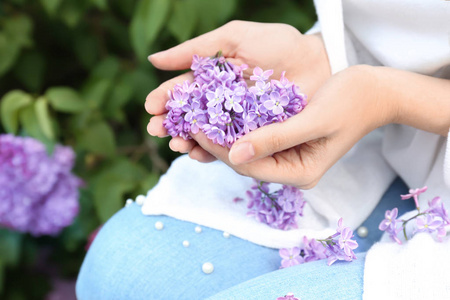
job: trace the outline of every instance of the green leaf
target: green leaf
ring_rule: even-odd
[[[133,191],[138,186],[139,182],[145,175],[146,171],[143,167],[124,158],[118,158],[113,163],[105,168],[92,180],[93,188],[94,201],[97,213],[102,222],[106,222],[112,215],[123,207],[125,200],[125,194]]]
[[[111,95],[105,103],[105,113],[109,115],[114,114],[119,110],[127,103],[131,100],[134,94],[133,85],[134,85],[133,78],[130,73],[125,73],[127,74],[122,75],[114,85]]]
[[[48,102],[47,98],[43,97],[40,97],[36,100],[35,105],[35,111],[37,116],[38,122],[42,130],[42,131],[48,139],[53,140],[55,138],[50,115],[48,106]]]
[[[46,147],[48,153],[52,153],[53,149],[56,144],[56,140],[50,140],[43,132],[39,123],[38,118],[36,114],[36,110],[35,106],[36,102],[32,102],[26,107],[21,110],[19,116],[20,122],[24,131],[24,135],[32,137],[37,139],[44,143]]]
[[[97,79],[102,79],[106,78],[108,79],[112,79],[119,73],[120,69],[120,64],[119,60],[115,57],[113,56],[109,56],[96,65],[92,72],[90,77],[94,80]]]
[[[168,24],[168,27],[170,31],[177,39],[180,43],[185,41],[191,37],[197,23],[197,5],[196,0],[177,0],[174,4],[173,12],[170,17]]]
[[[171,5],[171,1],[167,0],[141,0],[136,7],[132,19],[130,27],[130,36],[133,47],[139,59],[145,59],[149,53],[148,52],[149,47],[154,41],[158,35],[170,10]]]
[[[112,83],[110,79],[99,79],[97,80],[89,80],[83,88],[81,92],[82,97],[88,102],[91,108],[100,108],[103,103],[106,99],[107,95],[111,92],[111,87]]]
[[[20,51],[21,47],[16,43],[11,42],[8,36],[0,31],[0,54],[1,52],[0,59],[0,76],[6,73],[15,63],[20,53]]]
[[[27,46],[31,46],[33,42],[31,35],[33,28],[33,24],[30,18],[23,14],[19,14],[9,18],[4,21],[4,33],[9,36],[10,42],[18,45],[22,47]]]
[[[32,102],[32,97],[26,93],[22,91],[18,90],[13,90],[2,97],[0,105],[1,113],[1,120],[4,127],[7,132],[15,134],[18,128],[18,118],[20,110]]]
[[[94,35],[89,33],[83,32],[79,32],[81,33],[75,34],[74,41],[74,52],[78,59],[85,69],[91,69],[97,62],[99,58],[99,51],[98,38]]]
[[[204,33],[212,30],[223,24],[230,19],[236,8],[237,0],[217,0],[213,1],[209,0],[195,0],[197,4],[197,10],[199,14],[198,19],[199,23],[199,27],[200,33]]]
[[[41,3],[48,15],[53,16],[54,16],[57,11],[57,10],[61,3],[61,0],[40,0]]]
[[[41,87],[44,79],[45,65],[45,60],[42,54],[38,52],[30,52],[28,53],[24,53],[20,58],[14,68],[14,73],[15,77],[21,81],[27,89],[37,92]]]
[[[116,151],[116,144],[114,134],[110,126],[106,122],[102,121],[98,121],[85,127],[77,136],[78,145],[84,149],[92,152],[96,154],[107,156],[109,157],[114,155]]]
[[[78,113],[83,111],[87,108],[87,104],[83,101],[75,90],[69,87],[52,87],[46,91],[45,95],[48,99],[51,106],[56,110],[61,112],[72,113]]]
[[[115,174],[102,174],[102,176],[97,179],[94,184],[94,201],[97,213],[102,223],[106,222],[111,216],[123,207],[124,199],[124,193],[131,191],[134,187],[134,183],[127,181],[123,181],[120,177]]]
[[[108,5],[107,0],[90,0],[90,3],[94,4],[97,8],[103,11],[107,9],[108,7]]]
[[[135,92],[135,98],[136,102],[141,104],[145,102],[146,97],[153,89],[158,88],[159,80],[154,71],[154,69],[138,68],[132,73],[133,83],[133,88]]]
[[[8,230],[4,229],[0,229],[0,257],[3,263],[7,266],[16,266],[19,262],[21,250],[22,234]]]
[[[67,26],[73,28],[78,25],[82,17],[85,12],[86,5],[80,1],[64,1],[59,11],[59,16]]]

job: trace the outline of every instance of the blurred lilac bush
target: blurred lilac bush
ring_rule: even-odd
[[[48,155],[44,144],[35,139],[27,137],[16,137],[10,134],[2,134],[0,138],[0,225],[17,231],[30,233],[34,236],[47,235],[57,235],[65,227],[72,223],[79,210],[79,193],[78,189],[83,182],[71,173],[74,162],[75,154],[70,147],[56,146],[52,155]]]

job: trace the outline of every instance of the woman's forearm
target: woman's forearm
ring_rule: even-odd
[[[450,126],[450,80],[433,77],[385,67],[374,67],[374,72],[376,76],[378,84],[377,91],[377,96],[384,99],[379,99],[387,105],[387,109],[391,111],[391,123],[395,123],[407,125],[426,131],[442,135],[447,137]]]

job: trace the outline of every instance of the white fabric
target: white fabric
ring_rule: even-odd
[[[374,245],[366,257],[364,277],[364,289],[363,300],[398,299],[418,300],[429,299],[450,299],[450,282],[449,278],[450,262],[450,239],[446,239],[443,243],[435,242],[429,234],[421,233],[415,236],[407,243],[403,245],[399,245],[391,242],[380,242]]]
[[[309,202],[305,212],[304,224],[300,221],[300,230],[288,232],[276,231],[246,217],[244,203],[236,204],[231,200],[236,196],[244,197],[244,191],[250,184],[248,179],[239,177],[220,163],[202,165],[183,157],[175,161],[169,171],[149,193],[142,209],[144,214],[163,214],[222,230],[259,244],[276,248],[296,245],[303,234],[310,236],[326,235],[335,228],[335,223],[340,216],[344,217],[345,223],[355,228],[370,213],[393,178],[392,168],[412,189],[428,185],[427,197],[421,197],[421,203],[437,195],[442,196],[446,206],[450,208],[450,146],[445,138],[401,125],[391,125],[385,127],[383,140],[375,133],[364,139],[326,174],[315,188],[305,192],[305,197]],[[450,1],[436,0],[341,0],[315,0],[319,22],[310,34],[321,30],[333,74],[350,65],[361,64],[382,65],[443,78],[450,78]],[[364,299],[415,299],[419,295],[418,299],[441,299],[448,295],[447,274],[442,273],[449,269],[449,243],[437,244],[424,235],[416,237],[406,245],[401,246],[391,243],[379,243],[369,251],[366,258]],[[445,293],[433,296],[433,291]],[[387,290],[391,294],[379,295]],[[308,220],[309,230],[304,229]],[[402,296],[396,297],[397,290]]]
[[[187,156],[183,156],[174,161],[168,172],[162,176],[158,184],[148,193],[142,209],[143,214],[156,215],[163,214],[227,232],[260,245],[275,248],[281,248],[298,246],[305,235],[309,237],[324,238],[335,232],[339,218],[343,216],[345,225],[354,228],[364,221],[394,178],[394,173],[382,158],[381,151],[381,131],[375,131],[363,139],[345,156],[327,172],[317,186],[310,190],[304,191],[304,196],[308,203],[305,208],[304,217],[299,218],[299,229],[286,231],[273,229],[247,216],[246,200],[237,204],[232,201],[236,197],[246,198],[245,192],[253,183],[251,179],[237,174],[230,168],[221,162],[203,164],[192,160]]]
[[[336,31],[339,36],[341,29],[345,27],[346,39],[341,39],[336,51],[340,54],[342,45],[346,46],[347,59],[350,64],[367,63],[373,65],[382,65],[438,77],[450,78],[450,32],[450,2],[435,0],[431,1],[415,0],[402,1],[374,0],[361,1],[357,0],[343,0],[344,21]],[[364,285],[364,299],[450,299],[450,282],[447,274],[450,267],[450,240],[443,244],[436,243],[429,235],[421,234],[402,246],[389,242],[378,243],[371,248],[366,257]],[[443,197],[446,207],[450,207],[450,143],[442,137],[401,125],[391,125],[386,127],[383,143],[383,154],[389,163],[412,189],[428,185],[427,197],[420,197],[420,207],[426,207],[426,200],[438,195]],[[323,5],[317,5],[321,30],[332,35],[337,21],[341,16],[332,16],[330,20],[320,16],[333,14],[324,4],[330,2],[326,0],[317,0]],[[331,66],[340,63],[332,61],[336,56],[332,47],[327,47]]]

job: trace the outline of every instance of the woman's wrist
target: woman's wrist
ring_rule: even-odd
[[[450,80],[438,78],[386,67],[371,67],[376,79],[376,90],[378,100],[383,106],[386,112],[386,117],[385,124],[392,123],[407,125],[426,131],[442,135],[447,136],[450,125]]]

